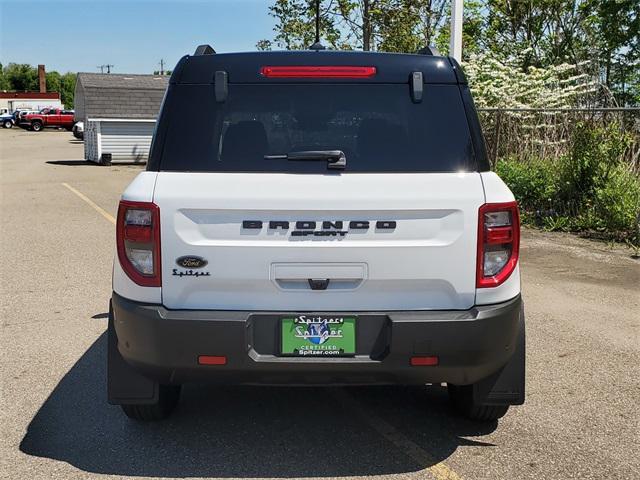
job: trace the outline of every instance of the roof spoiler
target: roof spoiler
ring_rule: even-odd
[[[216,52],[211,46],[207,44],[202,44],[204,45],[199,45],[196,49],[193,56],[210,55],[216,54]]]
[[[417,54],[424,55],[437,56],[441,56],[441,55],[438,49],[434,46],[425,46],[417,51]]]

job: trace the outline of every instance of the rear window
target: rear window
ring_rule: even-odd
[[[476,170],[470,133],[458,85],[425,85],[422,103],[412,103],[408,84],[326,84],[229,84],[228,99],[222,103],[216,103],[213,85],[173,85],[165,103],[156,140],[161,151],[159,162],[152,160],[162,171],[326,173],[326,161],[294,161],[264,157],[311,150],[342,150],[347,162],[344,172],[448,172]]]

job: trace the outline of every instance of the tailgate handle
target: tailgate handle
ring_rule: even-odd
[[[368,269],[366,263],[338,263],[334,262],[320,263],[295,263],[272,263],[270,270],[270,278],[279,289],[290,291],[307,292],[312,291],[348,291],[357,289],[368,279]]]
[[[313,279],[309,278],[308,281],[309,285],[312,290],[326,290],[330,282],[330,279]]]

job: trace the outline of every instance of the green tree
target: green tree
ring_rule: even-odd
[[[448,33],[448,26],[450,7],[450,0],[379,0],[373,13],[372,19],[373,25],[373,34],[376,45],[376,49],[382,51],[412,53],[426,46],[434,45],[437,38],[445,28]]]
[[[483,51],[484,47],[481,40],[484,32],[486,21],[484,14],[484,4],[478,0],[466,0],[464,3],[463,20],[463,32],[462,36],[463,50],[462,49],[463,60],[468,60],[472,55],[477,54]],[[440,52],[448,56],[449,50],[451,11],[451,2],[446,2],[443,11],[442,19],[434,33],[436,36],[433,42]]]
[[[563,63],[582,65],[589,69],[589,74],[599,72],[603,82],[621,104],[638,104],[637,70],[640,59],[640,2],[636,0],[537,0],[533,1],[486,0],[486,25],[481,35],[483,48],[506,60],[518,59],[523,70],[531,66],[542,68]]]
[[[320,5],[322,39],[330,48],[392,51],[397,52],[414,52],[419,48],[432,43],[445,18],[445,8],[450,0],[323,0]],[[269,11],[276,20],[274,41],[281,47],[288,49],[309,48],[315,37],[315,24],[316,2],[312,0],[275,0]],[[259,50],[271,48],[271,41],[261,40],[256,46]]]
[[[75,88],[77,76],[75,73],[67,72],[61,76],[60,81],[60,88],[61,100],[65,108],[71,109],[74,108],[74,98]]]
[[[0,62],[0,91],[10,90],[10,83],[5,73],[5,70],[2,64]]]
[[[425,46],[432,44],[436,34],[442,27],[445,19],[445,9],[450,0],[337,0],[335,9],[332,13],[339,28],[348,32],[350,42],[356,47],[365,50],[374,50],[394,52],[413,52]]]
[[[56,92],[60,92],[61,88],[61,75],[56,71],[51,71],[46,73],[46,83],[47,91]]]
[[[514,64],[526,73],[530,67],[541,68],[564,65],[577,66],[578,74],[591,76],[598,74],[620,104],[637,106],[640,102],[640,0],[465,0],[463,23],[463,60],[468,61],[472,55],[488,53],[498,61]],[[451,0],[321,0],[321,38],[330,48],[412,52],[423,46],[434,44],[444,53],[448,53]],[[276,20],[274,44],[287,49],[307,48],[313,43],[315,32],[315,0],[275,0],[269,11]],[[257,49],[269,49],[273,46],[268,39],[258,42]],[[608,105],[611,96],[603,95],[599,101]]]
[[[263,40],[259,40],[256,44],[256,49],[260,51],[271,51],[273,46],[271,41],[266,39],[261,39]]]
[[[4,74],[9,84],[11,90],[24,91],[35,90],[39,90],[37,69],[27,64],[23,64],[9,63],[4,69]]]
[[[355,43],[356,48],[360,48],[365,51],[375,50],[375,43],[376,27],[385,12],[384,0],[337,0],[335,9],[328,11],[348,33],[348,39],[351,44]]]
[[[374,44],[376,49],[380,51],[399,52],[415,52],[424,46],[424,42],[421,30],[421,18],[419,15],[419,10],[420,2],[412,1],[388,0],[380,3],[372,18],[375,28]]]
[[[640,3],[636,0],[591,0],[588,4],[588,8],[591,13],[587,20],[587,28],[594,40],[593,44],[597,50],[600,69],[603,82],[614,93],[621,104],[640,104],[639,88],[640,48]]]
[[[435,45],[436,37],[443,28],[448,28],[451,0],[420,0],[415,2],[417,13],[420,19],[419,24],[420,33],[422,37],[423,41],[422,45]]]
[[[269,9],[270,13],[276,20],[275,33],[275,43],[281,47],[291,50],[308,48],[315,41],[315,0],[276,0]],[[336,25],[333,17],[328,10],[333,2],[321,2],[320,6],[321,14],[320,29],[322,40],[332,48],[344,48],[349,46],[341,42],[341,34]],[[259,45],[266,45],[263,41],[259,41]]]
[[[20,64],[10,63],[5,67],[0,63],[0,90],[31,91],[39,91],[39,86],[38,73],[37,68],[27,64]],[[59,92],[61,96],[61,102],[68,108],[73,108],[74,102],[74,95],[76,79],[76,74],[69,72],[62,75],[56,71],[51,71],[46,73],[47,90],[51,92]]]

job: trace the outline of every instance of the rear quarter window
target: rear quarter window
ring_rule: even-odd
[[[264,159],[268,156],[308,150],[342,150],[348,160],[344,173],[411,172],[446,172],[476,170],[476,166],[469,128],[458,85],[425,85],[422,103],[412,103],[408,84],[229,84],[229,95],[224,103],[216,103],[213,85],[171,85],[161,118],[156,142],[160,142],[158,165],[162,171],[326,173],[326,163],[321,161],[295,161]]]

